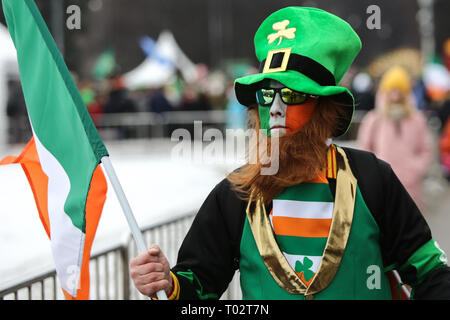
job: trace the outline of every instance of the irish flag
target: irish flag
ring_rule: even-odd
[[[33,133],[33,137],[20,156],[4,158],[2,164],[20,163],[30,183],[36,202],[40,218],[49,237],[58,277],[67,299],[89,299],[89,260],[91,247],[106,197],[107,184],[100,165],[101,158],[108,155],[106,148],[102,142],[65,64],[33,0],[2,0],[3,9],[11,36],[17,50],[21,81]]]

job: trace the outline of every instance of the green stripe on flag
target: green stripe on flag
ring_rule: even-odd
[[[282,193],[278,195],[275,199],[280,200],[307,201],[318,202],[334,202],[329,185],[325,183],[302,183],[297,185],[286,188]]]
[[[33,0],[3,0],[3,9],[12,39],[17,49],[20,75],[28,112],[34,133],[46,149],[50,152],[63,168],[70,181],[70,191],[64,206],[64,210],[76,227],[85,232],[85,204],[93,172],[99,163],[102,157],[108,155],[106,148],[102,142],[60,53],[38,9]]]
[[[327,241],[326,237],[311,238],[303,237],[286,236],[282,235],[276,235],[276,240],[279,246],[282,251],[288,254],[296,255],[317,256],[322,256]]]

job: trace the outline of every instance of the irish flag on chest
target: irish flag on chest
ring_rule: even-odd
[[[334,200],[328,182],[327,178],[336,178],[336,169],[335,146],[331,145],[328,152],[327,168],[313,181],[293,186],[287,188],[273,200],[272,210],[270,213],[270,219],[275,235],[276,240],[287,261],[305,285],[309,286],[319,267],[328,237],[332,220],[334,205]]]
[[[89,299],[89,260],[91,247],[106,197],[107,184],[100,165],[101,158],[108,155],[107,151],[100,138],[66,66],[33,0],[2,0],[3,9],[11,36],[17,50],[21,81],[33,134],[33,138],[19,157],[6,157],[1,164],[20,163],[30,183],[36,202],[41,220],[50,239],[58,278],[67,298]]]

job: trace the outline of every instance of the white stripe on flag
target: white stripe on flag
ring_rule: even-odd
[[[82,231],[74,226],[70,218],[64,211],[64,205],[70,190],[70,181],[68,176],[56,158],[42,145],[37,136],[33,131],[36,146],[42,169],[48,177],[48,210],[50,226],[50,230],[51,246],[57,272],[62,288],[72,296],[76,296],[79,280],[83,254],[84,247],[85,235]]]
[[[304,262],[304,258],[306,257],[312,261],[313,263],[312,267],[308,269],[312,271],[315,273],[317,273],[318,268],[322,259],[322,256],[313,256],[297,255],[293,255],[283,252],[283,253],[291,267],[295,272],[295,267],[296,263],[299,259],[302,264]]]
[[[296,218],[313,219],[331,219],[333,214],[334,202],[315,202],[303,201],[283,200],[279,200],[273,199],[273,216],[279,216]]]

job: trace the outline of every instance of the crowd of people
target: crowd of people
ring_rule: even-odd
[[[215,94],[210,94],[205,86],[200,83],[193,84],[182,81],[181,78],[177,78],[169,84],[163,85],[159,87],[137,90],[129,90],[126,86],[123,77],[117,76],[101,82],[91,83],[93,82],[80,83],[80,92],[83,99],[94,122],[97,126],[108,125],[102,120],[103,115],[125,113],[150,112],[160,114],[173,111],[191,111],[220,109],[224,108],[223,90]],[[218,98],[223,101],[217,102]]]
[[[158,114],[174,111],[194,111],[225,110],[231,99],[229,93],[232,83],[231,77],[221,72],[213,72],[201,76],[196,82],[192,83],[185,82],[180,75],[174,76],[172,82],[153,88],[142,88],[138,90],[131,90],[127,87],[123,76],[119,75],[100,80],[77,81],[77,76],[73,74],[74,79],[77,84],[82,99],[95,125],[100,129],[110,125],[106,115],[111,115],[125,113],[129,114],[147,112]],[[10,81],[7,114],[9,121],[9,143],[24,143],[30,138],[30,126],[23,127],[20,123],[27,123],[27,114],[23,95],[19,81]],[[120,132],[115,138],[120,139],[133,138],[132,131],[120,128]],[[241,111],[245,109],[242,106]]]

